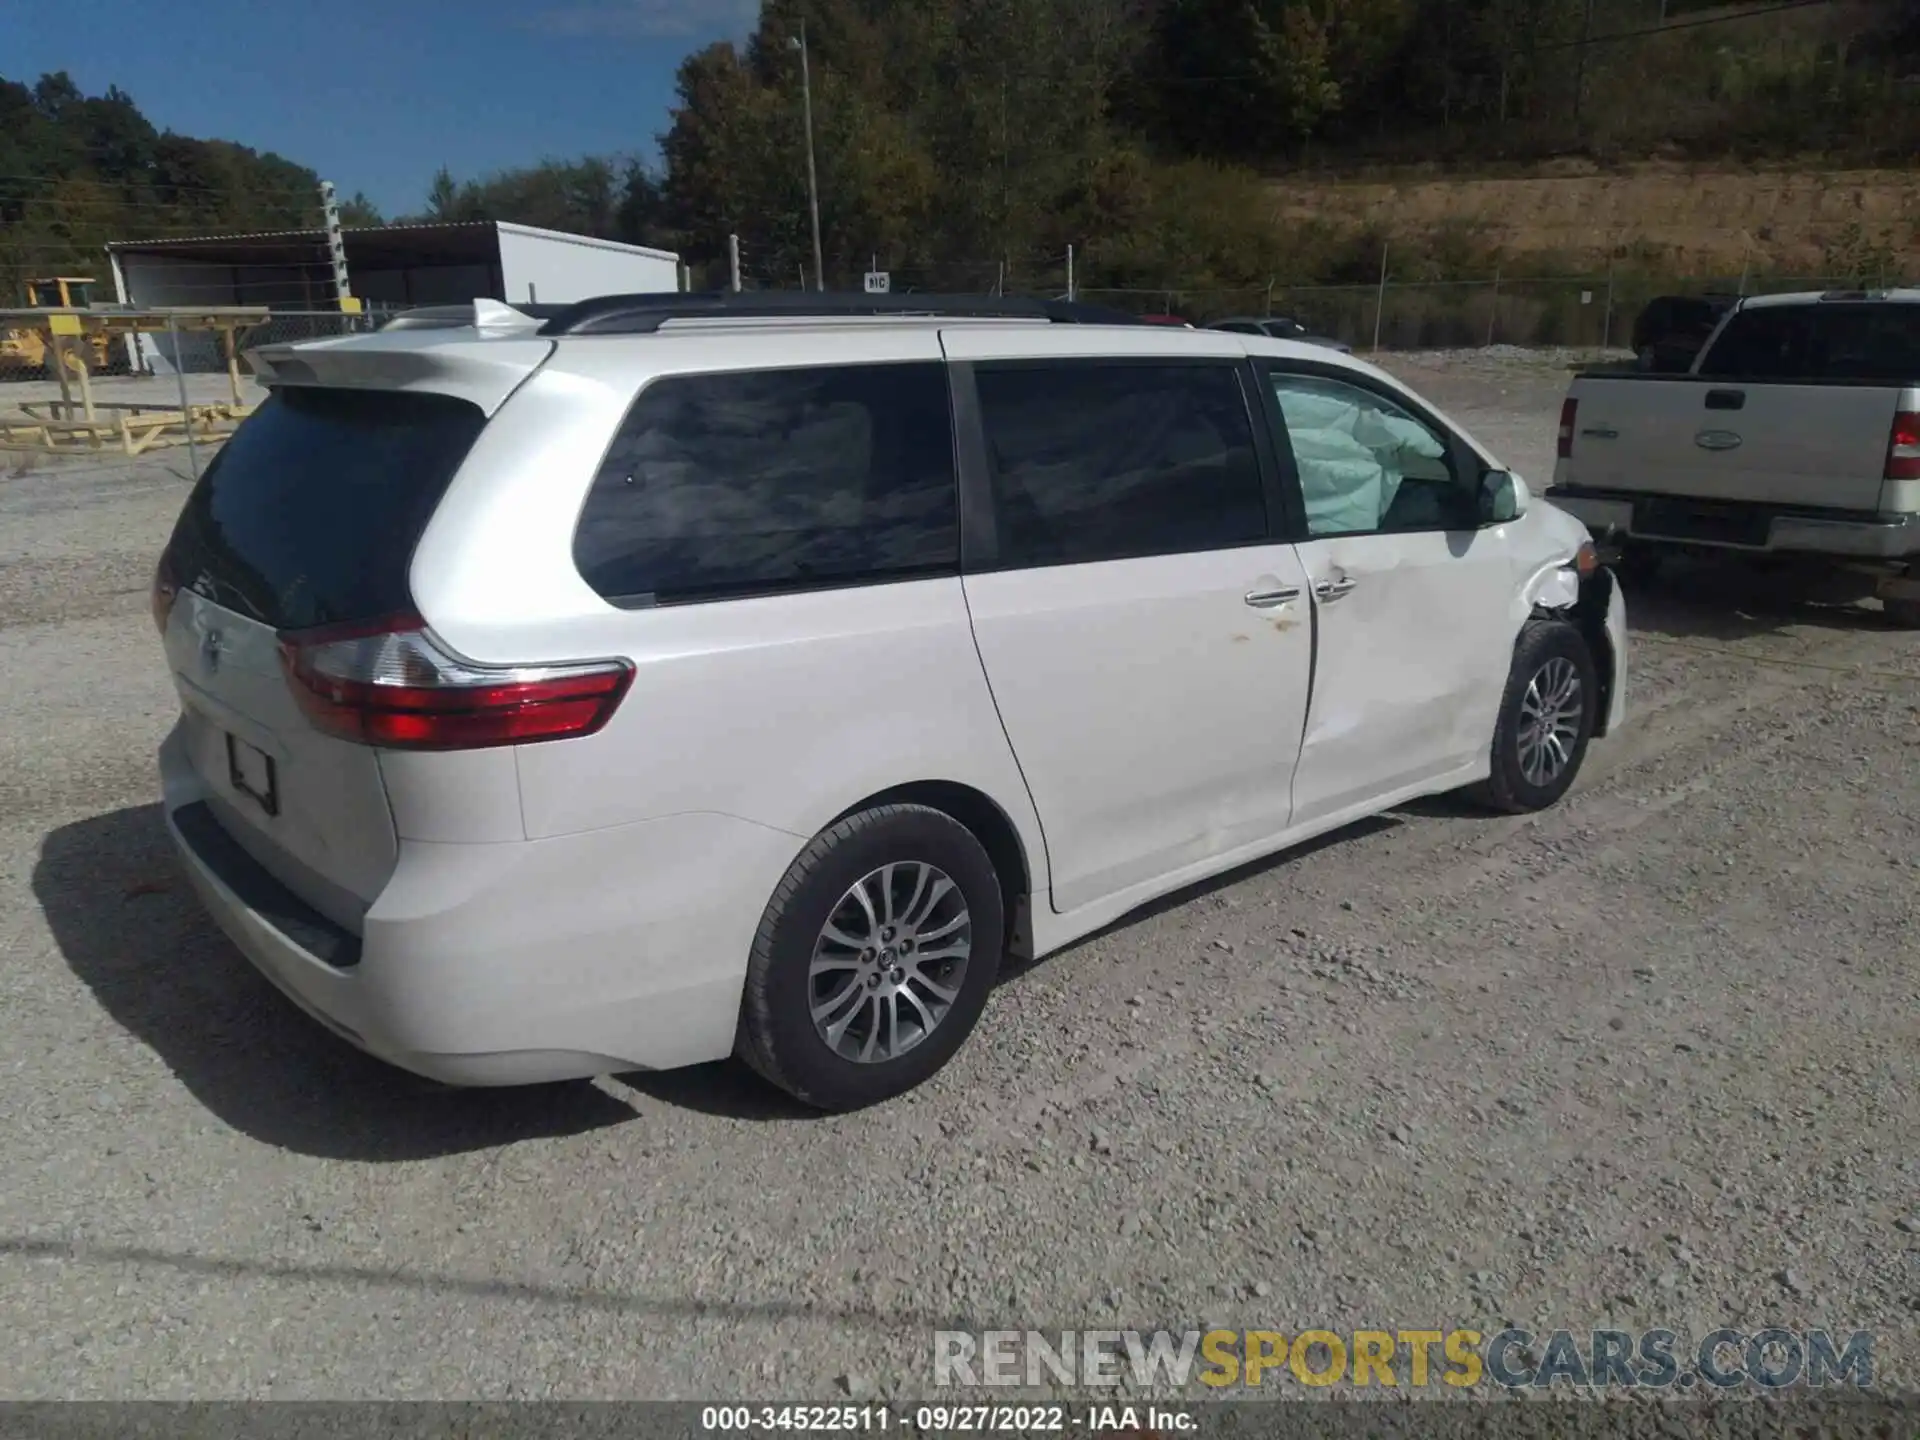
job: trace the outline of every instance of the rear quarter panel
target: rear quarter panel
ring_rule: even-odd
[[[515,750],[525,834],[546,838],[696,812],[723,814],[788,833],[794,851],[850,807],[878,792],[930,779],[971,786],[999,804],[1021,836],[1036,885],[1046,876],[1039,826],[987,689],[959,577],[637,610],[616,609],[585,584],[572,560],[573,535],[596,470],[643,381],[669,374],[767,368],[769,351],[810,364],[940,359],[937,334],[927,326],[779,338],[750,334],[598,338],[567,345],[499,412],[433,520],[414,561],[414,593],[434,632],[472,660],[504,664],[620,657],[633,662],[636,679],[612,722],[596,736]]]

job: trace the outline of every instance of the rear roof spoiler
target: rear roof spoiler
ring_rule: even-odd
[[[571,307],[557,304],[538,304],[512,305],[486,298],[478,298],[466,304],[419,307],[402,312],[379,327],[381,332],[418,329],[474,328],[484,333],[508,333],[536,330],[544,323],[564,313]]]

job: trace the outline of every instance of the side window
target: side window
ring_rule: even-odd
[[[913,363],[666,377],[649,385],[636,400],[596,476],[575,535],[574,557],[583,578],[605,598],[630,607],[907,579],[958,571],[958,518],[949,393],[944,365]]]
[[[1811,313],[1805,306],[1767,306],[1739,312],[1730,320],[1701,362],[1699,373],[1705,377],[1761,380],[1804,377],[1808,372],[1808,343]]]
[[[1129,364],[1088,360],[1032,366],[980,366],[975,373],[992,467],[1002,563],[1012,566],[1060,565],[1217,549],[1264,541],[1268,535],[1265,503],[1247,404],[1236,366]]]
[[[1920,380],[1920,307],[1909,303],[1874,304],[1834,303],[1814,315],[1809,373],[1824,377],[1906,384]]]
[[[1470,529],[1477,525],[1472,494],[1455,476],[1448,439],[1382,395],[1362,387],[1323,377],[1274,372],[1269,377],[1284,420],[1303,494],[1309,534],[1316,537],[1377,532]]]

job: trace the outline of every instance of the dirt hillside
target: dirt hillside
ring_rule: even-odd
[[[1826,274],[1841,252],[1884,254],[1910,270],[1920,261],[1920,170],[1699,169],[1657,164],[1610,171],[1574,164],[1527,176],[1469,179],[1432,175],[1334,180],[1284,179],[1275,182],[1282,220],[1346,221],[1389,232],[1428,231],[1451,224],[1477,231],[1480,239],[1511,254],[1552,251],[1591,261],[1614,256],[1674,264],[1699,272],[1738,272],[1750,257],[1755,267]]]

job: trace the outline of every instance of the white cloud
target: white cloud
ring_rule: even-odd
[[[692,40],[742,37],[752,29],[758,18],[761,0],[596,0],[553,6],[536,11],[527,22],[527,28],[570,38],[619,38]]]

